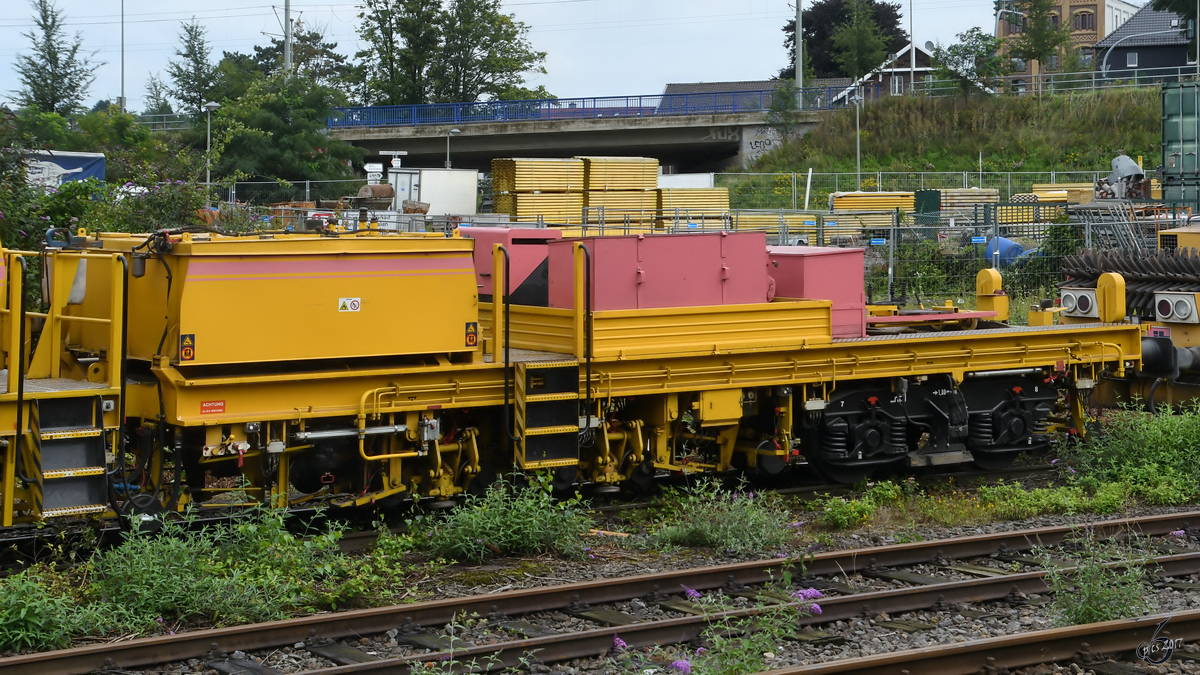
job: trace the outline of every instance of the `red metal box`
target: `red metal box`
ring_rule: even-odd
[[[572,308],[574,303],[573,242],[582,242],[590,249],[592,257],[592,304],[595,311],[764,303],[769,301],[765,234],[760,232],[725,233],[724,232],[670,235],[635,235],[562,240],[549,243],[549,307]]]
[[[775,295],[785,298],[822,299],[832,301],[833,338],[862,337],[866,335],[864,268],[864,249],[798,246],[773,246],[767,248],[768,272],[775,280]]]
[[[516,292],[546,260],[548,252],[546,244],[550,241],[561,239],[561,231],[553,228],[526,228],[460,227],[461,236],[475,240],[474,263],[480,296],[490,296],[494,294],[492,275],[493,267],[492,244],[503,244],[509,252],[510,266],[510,291]]]

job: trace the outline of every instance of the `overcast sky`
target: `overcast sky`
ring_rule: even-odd
[[[781,28],[794,13],[793,0],[504,0],[503,7],[530,27],[530,39],[536,49],[547,52],[547,74],[530,78],[532,87],[543,84],[558,97],[658,94],[668,82],[747,80],[768,78],[778,72],[786,59]],[[193,17],[206,27],[217,58],[221,51],[252,52],[253,46],[281,33],[283,3],[258,0],[125,0],[125,89],[131,110],[141,109],[145,82],[150,73],[162,73],[178,41],[179,24]],[[96,51],[96,60],[103,61],[87,102],[119,96],[121,88],[121,0],[57,0],[71,31],[81,31],[86,49]],[[990,26],[992,0],[904,0],[904,29],[908,29],[909,1],[912,5],[917,42],[952,42],[955,34],[976,26]],[[21,35],[34,29],[28,0],[0,0],[0,102],[11,101],[19,83],[13,67],[16,55],[29,49],[29,40]],[[318,3],[295,0],[292,11],[309,26],[322,29],[344,54],[353,54],[359,47],[355,29],[357,2]]]

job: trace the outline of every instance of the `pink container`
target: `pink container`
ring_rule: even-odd
[[[864,248],[835,248],[800,246],[773,246],[767,248],[768,272],[775,280],[775,296],[787,298],[820,299],[832,301],[833,338],[865,337],[866,329],[864,270]]]
[[[458,230],[463,237],[475,240],[474,262],[480,295],[490,296],[494,293],[492,276],[493,268],[493,244],[503,244],[509,252],[510,266],[510,289],[515,292],[546,259],[548,254],[547,242],[561,239],[561,230],[549,228],[511,228],[463,227]]]
[[[761,303],[768,302],[769,279],[766,269],[765,233],[757,232],[731,233],[718,232],[674,235],[638,235],[561,240],[549,243],[549,307],[572,309],[574,302],[573,242],[583,242],[592,253],[592,305],[596,311]]]

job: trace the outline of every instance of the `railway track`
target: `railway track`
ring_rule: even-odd
[[[85,673],[102,668],[128,668],[202,658],[212,650],[234,653],[294,645],[315,636],[323,641],[353,638],[395,630],[404,632],[403,637],[426,635],[426,644],[437,645],[430,628],[438,629],[462,615],[504,617],[553,610],[586,611],[586,607],[640,598],[660,598],[684,587],[701,590],[724,588],[734,591],[780,579],[785,571],[817,577],[837,577],[860,572],[987,556],[1002,552],[1014,555],[1038,546],[1057,546],[1080,527],[1061,526],[978,536],[816,554],[802,568],[793,560],[775,559],[440,600],[221,629],[205,630],[0,659],[0,673],[47,675]],[[868,612],[898,612],[987,597],[1003,598],[1015,588],[1022,593],[1036,592],[1045,586],[1039,572],[915,586],[894,591],[859,593],[822,600],[823,614],[812,621],[827,621]],[[500,653],[514,657],[537,648],[542,659],[594,656],[610,646],[617,631],[629,645],[683,642],[699,634],[710,620],[750,616],[758,609],[741,609],[702,616],[690,616],[523,640],[500,646],[495,644],[472,648],[482,654]],[[1159,535],[1200,523],[1200,511],[1096,522],[1090,526],[1101,539],[1127,533]],[[1191,552],[1161,561],[1164,568],[1180,574],[1200,571],[1200,553]],[[344,666],[328,672],[382,672],[379,662]],[[389,667],[402,668],[405,661],[392,659]]]
[[[937,675],[967,675],[977,673],[1006,673],[1008,669],[1062,661],[1078,663],[1083,669],[1108,663],[1104,656],[1136,651],[1140,645],[1149,644],[1157,637],[1186,641],[1200,639],[1200,609],[1040,631],[865,657],[857,659],[767,671],[770,675],[900,675],[908,674]],[[1156,632],[1165,620],[1162,632]],[[1107,668],[1104,672],[1112,672],[1117,669]]]

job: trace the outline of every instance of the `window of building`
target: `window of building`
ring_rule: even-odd
[[[1081,65],[1090,69],[1093,64],[1093,54],[1091,50],[1086,48],[1079,48],[1078,53]]]
[[[1128,52],[1127,55],[1127,67],[1135,68],[1138,67],[1138,52]]]
[[[1058,70],[1060,61],[1059,55],[1055,54],[1055,55],[1050,56],[1046,64],[1047,69],[1052,70]]]
[[[1056,14],[1051,14],[1049,18],[1049,23],[1051,28],[1055,30],[1059,29],[1060,25],[1060,17]]]
[[[1019,34],[1023,32],[1023,24],[1021,19],[1013,20],[1010,19],[1008,22],[1008,34]]]
[[[1024,60],[1017,58],[1013,58],[1011,61],[1012,70],[1015,72],[1024,72],[1026,69],[1026,64]]]
[[[905,83],[904,76],[900,75],[892,75],[890,80],[891,84],[891,95],[903,95],[905,92]]]
[[[1072,26],[1072,30],[1087,31],[1092,31],[1096,30],[1095,14],[1088,12],[1081,12],[1073,15]]]

